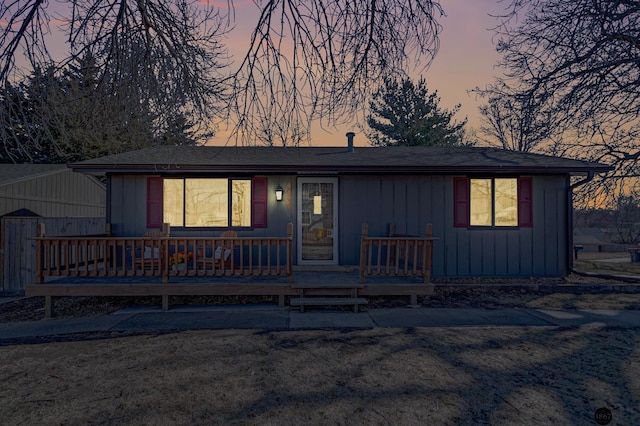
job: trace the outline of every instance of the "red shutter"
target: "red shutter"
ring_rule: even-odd
[[[528,177],[518,178],[518,226],[523,227],[533,227],[533,216],[532,199],[533,195],[532,184],[532,178]]]
[[[147,189],[146,224],[147,228],[161,228],[163,221],[163,179],[158,177],[149,177],[147,180]]]
[[[252,226],[255,228],[267,228],[267,206],[268,208],[267,185],[268,179],[265,177],[256,177],[252,179]]]
[[[454,180],[454,227],[469,227],[469,202],[470,198],[469,189],[469,179],[465,177],[456,177]]]

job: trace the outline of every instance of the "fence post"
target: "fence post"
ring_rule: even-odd
[[[36,223],[36,236],[39,240],[36,240],[36,284],[43,284],[42,264],[43,248],[43,241],[39,238],[44,238],[45,234],[45,224],[40,222]],[[50,295],[45,295],[45,318],[51,318],[53,314],[53,297]]]
[[[36,237],[44,237],[45,235],[45,224],[41,222],[38,222],[36,225]]]
[[[368,240],[367,242],[368,234],[368,224],[364,223],[362,224],[361,237],[360,264],[359,269],[360,283],[364,283],[366,274],[366,256],[367,248]]]

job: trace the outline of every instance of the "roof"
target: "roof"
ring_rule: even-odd
[[[0,164],[0,185],[6,185],[33,178],[45,176],[66,171],[67,169],[65,164]]]
[[[264,173],[431,173],[445,174],[482,172],[547,174],[558,173],[584,174],[610,171],[610,166],[584,161],[484,147],[356,147],[352,153],[345,147],[231,147],[209,146],[158,146],[74,163],[69,165],[74,171],[110,173],[195,173],[209,172]]]

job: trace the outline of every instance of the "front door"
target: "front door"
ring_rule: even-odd
[[[338,201],[338,178],[318,178],[299,178],[297,185],[297,200],[298,224],[297,231],[298,251],[298,265],[323,265],[338,264],[338,225],[337,221]]]

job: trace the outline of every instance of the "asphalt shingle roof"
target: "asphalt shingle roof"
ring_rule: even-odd
[[[485,147],[386,147],[382,148],[366,147],[356,147],[354,152],[349,152],[346,147],[232,147],[207,146],[160,146],[70,164],[75,171],[128,173],[169,172],[241,172],[286,173],[316,171],[350,173],[380,172],[385,173],[434,173],[493,172],[570,173],[581,174],[607,171],[610,167],[601,164],[537,154],[517,152]]]

